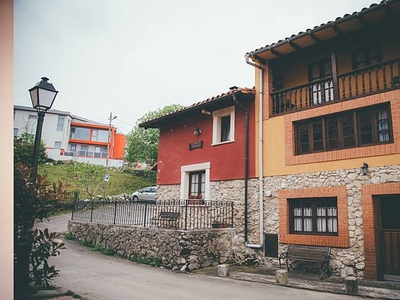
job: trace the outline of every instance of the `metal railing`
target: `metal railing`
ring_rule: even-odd
[[[79,221],[120,225],[149,227],[170,228],[184,230],[220,228],[233,228],[233,201],[225,201],[203,200],[195,202],[192,200],[159,200],[155,203],[144,203],[129,201],[94,201],[79,200],[74,202],[71,219]]]
[[[317,80],[301,85],[284,89],[271,93],[272,111],[273,115],[292,112],[300,109],[311,108],[323,104],[352,99],[400,88],[400,59],[395,59],[355,70],[347,73],[338,75],[336,78],[331,76],[323,79]]]

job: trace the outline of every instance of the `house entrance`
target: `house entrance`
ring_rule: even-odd
[[[393,280],[400,281],[400,195],[387,195],[378,197],[378,202],[380,214],[380,259],[381,270],[384,280]]]

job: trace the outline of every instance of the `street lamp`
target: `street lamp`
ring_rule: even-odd
[[[37,109],[38,113],[37,125],[35,137],[33,157],[32,165],[33,167],[32,180],[36,182],[38,164],[38,160],[40,145],[42,129],[44,118],[46,111],[51,108],[56,97],[58,92],[51,83],[48,82],[49,78],[45,77],[41,77],[42,80],[29,90],[33,108]]]
[[[117,118],[117,116],[112,116],[112,112],[110,112],[108,129],[108,133],[107,148],[106,166],[105,170],[104,183],[104,189],[103,198],[105,201],[106,195],[107,183],[109,179],[108,172],[109,155],[110,149],[110,145],[111,127],[111,121]]]
[[[33,162],[32,160],[33,172],[31,175],[31,179],[36,187],[36,182],[38,163],[39,150],[40,146],[42,127],[46,111],[50,109],[58,93],[52,84],[48,82],[48,78],[42,76],[42,80],[29,90],[33,108],[37,110],[38,114],[37,125],[33,153]],[[15,281],[15,286],[16,290],[20,290],[25,292],[29,285],[29,260],[32,247],[32,230],[35,220],[34,215],[30,215],[25,217],[22,223],[22,228],[21,228],[19,241],[16,245],[17,261],[16,266],[17,278]],[[26,201],[27,211],[35,211],[31,201]]]

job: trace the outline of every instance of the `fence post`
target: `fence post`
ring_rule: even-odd
[[[92,222],[93,212],[94,205],[93,202],[94,202],[92,198],[91,203],[91,209],[90,222]]]
[[[116,220],[117,208],[117,202],[118,201],[114,200],[114,217],[113,224],[115,225]]]
[[[187,217],[188,207],[188,200],[185,200],[185,224],[184,228],[186,228],[183,230],[187,230],[187,219],[188,215]]]
[[[235,227],[233,225],[234,212],[233,211],[234,204],[233,206],[233,201],[231,201],[231,228]]]
[[[145,208],[144,215],[144,227],[146,227],[147,219],[147,208],[148,204],[146,203],[145,202],[145,206],[144,210]]]
[[[74,191],[73,203],[72,208],[71,220],[73,220],[74,211],[76,204],[77,206],[79,192],[78,191]]]

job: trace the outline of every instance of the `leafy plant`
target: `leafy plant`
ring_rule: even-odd
[[[99,245],[95,245],[93,248],[93,250],[98,251],[101,253],[105,255],[110,255],[108,256],[114,255],[114,250],[111,248],[107,248]]]
[[[64,238],[68,240],[74,240],[74,236],[72,232],[69,231],[64,234]]]
[[[23,162],[26,166],[31,167],[33,162],[32,160],[34,145],[34,137],[24,132],[21,136],[14,139],[14,163]],[[43,163],[47,160],[47,156],[43,142],[41,140],[39,151],[38,163]]]
[[[31,271],[30,276],[32,281],[34,282],[35,286],[49,286],[49,281],[53,279],[59,275],[59,270],[55,269],[55,266],[49,266],[48,259],[52,256],[58,256],[60,253],[59,249],[65,249],[65,244],[58,239],[60,234],[53,232],[50,233],[47,228],[42,231],[37,229],[33,232],[33,239],[32,250],[30,256]]]
[[[137,254],[133,254],[130,256],[130,260],[141,264],[149,265],[154,267],[158,267],[161,266],[161,260],[158,258],[149,259],[144,255],[142,256]]]
[[[35,182],[31,180],[30,175],[31,169],[19,161],[14,166],[14,271],[15,295],[27,293],[29,289],[29,282],[32,281],[36,284],[47,284],[53,277],[55,269],[48,266],[46,256],[46,249],[49,249],[46,241],[55,237],[49,233],[41,235],[37,232],[32,232],[32,230],[35,220],[42,220],[48,217],[51,212],[52,208],[51,196],[52,192],[48,189],[49,184],[45,177],[38,174]],[[53,255],[60,247],[51,243],[52,247],[48,255]],[[29,266],[31,263],[35,263],[31,267],[31,272]]]
[[[157,161],[158,151],[159,133],[159,129],[153,128],[145,129],[139,126],[139,124],[156,118],[175,111],[184,106],[173,104],[164,107],[155,111],[149,112],[139,119],[138,120],[134,128],[127,136],[127,153],[126,160],[129,162],[145,162],[152,165]]]

